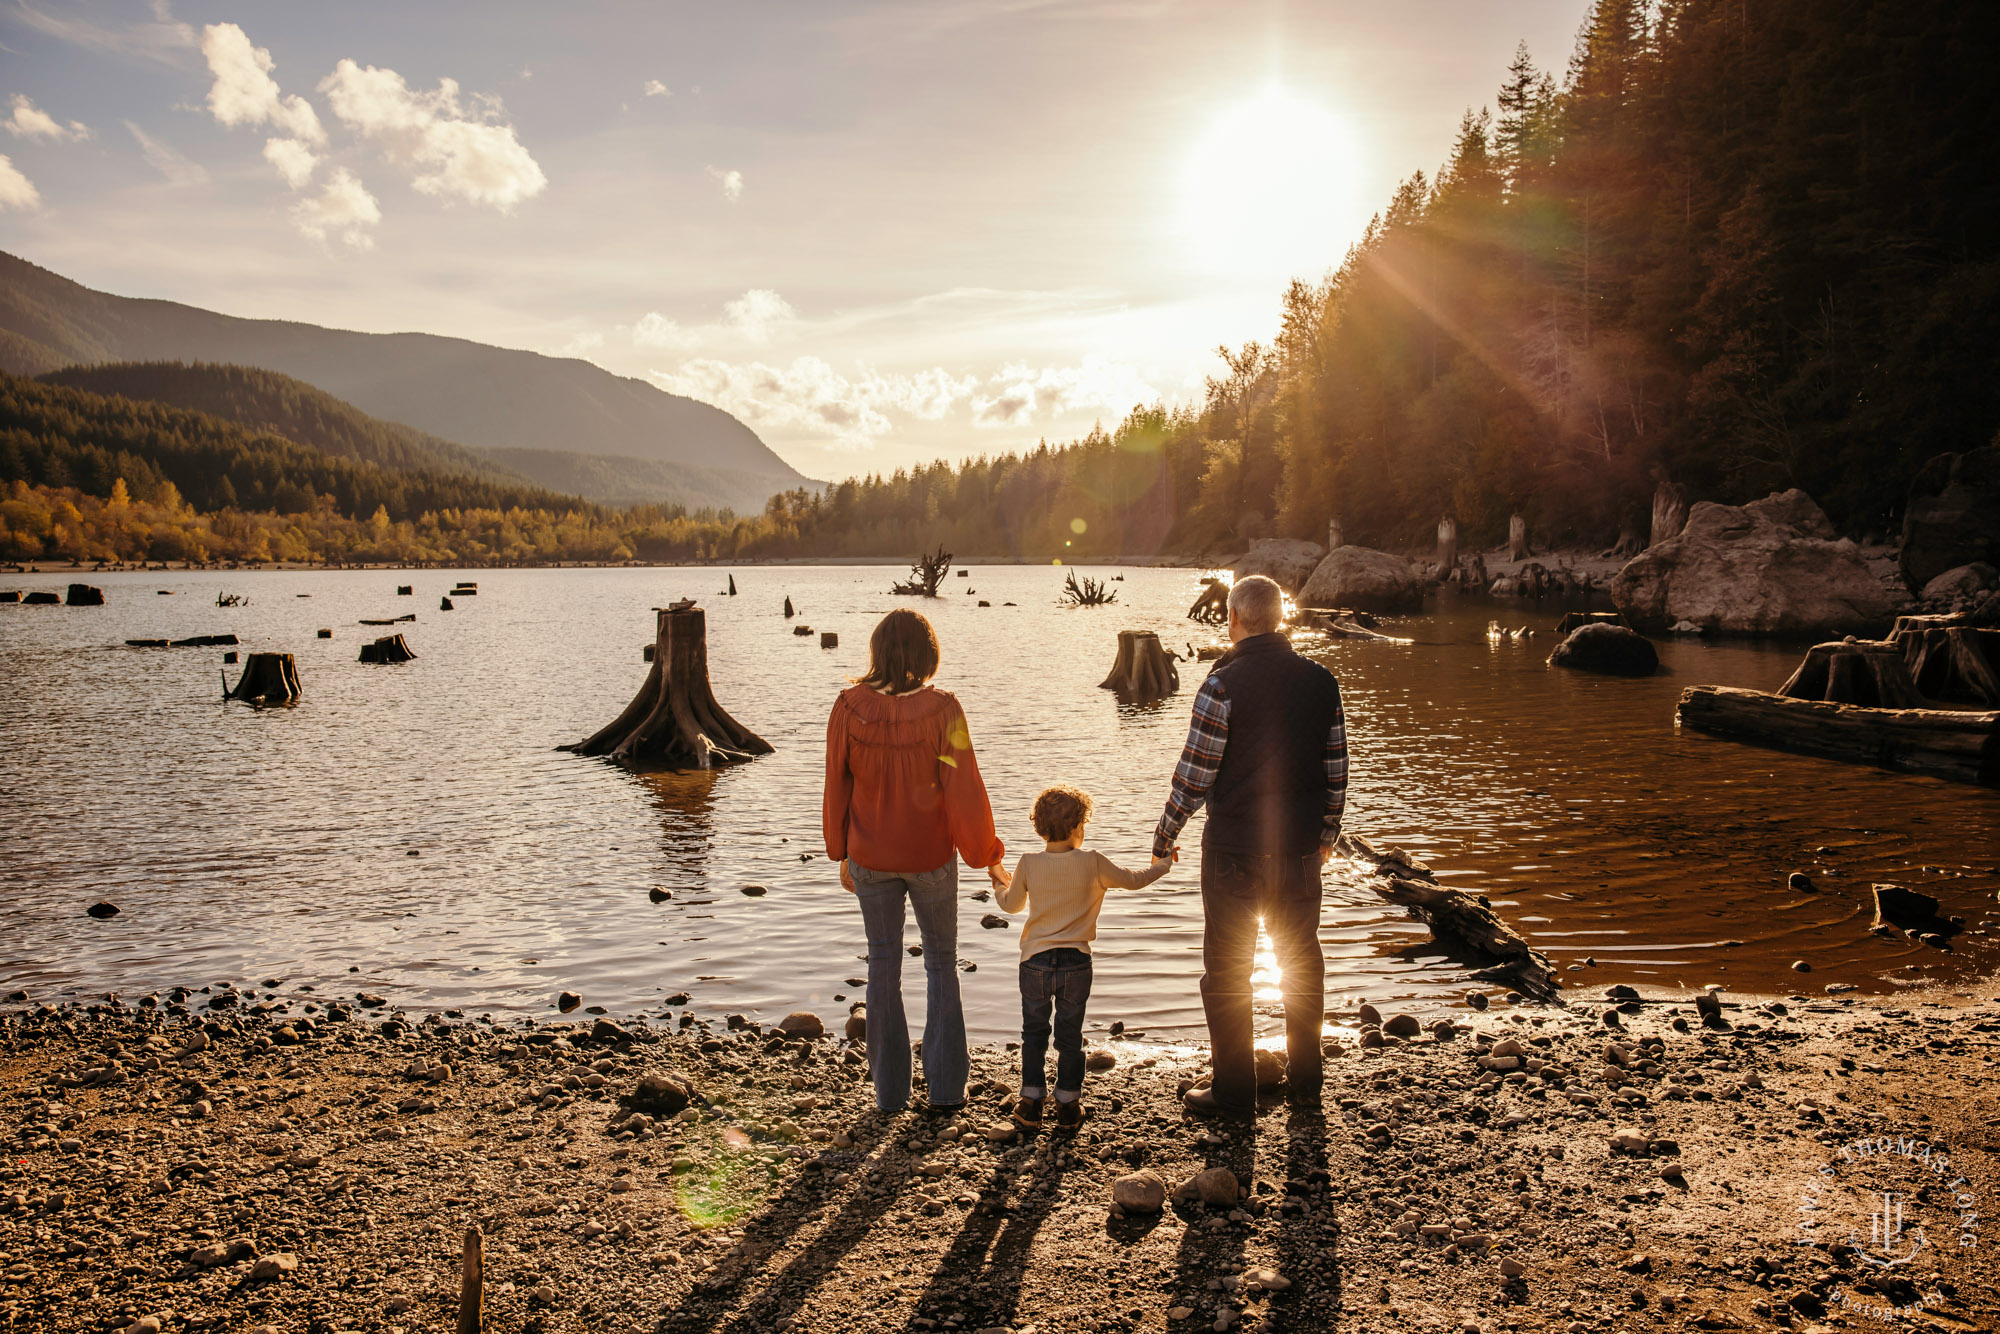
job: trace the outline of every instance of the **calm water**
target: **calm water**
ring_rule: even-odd
[[[0,987],[48,998],[281,978],[283,993],[378,991],[400,1004],[544,1015],[564,988],[617,1012],[652,1010],[683,989],[701,1010],[775,1016],[801,1006],[836,1015],[860,971],[860,921],[818,850],[824,713],[888,608],[891,568],[737,568],[738,598],[720,597],[725,570],[474,571],[480,595],[438,612],[453,574],[385,572],[105,575],[102,609],[0,606],[0,895]],[[1354,742],[1349,827],[1415,849],[1454,883],[1480,888],[1561,965],[1596,960],[1573,982],[1707,983],[1788,991],[1850,981],[1869,991],[1992,967],[1991,936],[1965,936],[1952,954],[1871,937],[1868,885],[1882,879],[1925,888],[1978,927],[2000,887],[2000,794],[1680,734],[1671,721],[1679,689],[1697,681],[1775,687],[1796,663],[1797,649],[1666,642],[1667,676],[1634,682],[1547,669],[1556,611],[1449,604],[1394,626],[1412,645],[1333,643],[1318,651],[1344,682]],[[929,607],[946,649],[940,683],[965,701],[1003,835],[1016,853],[1035,846],[1027,812],[1041,784],[1077,782],[1098,799],[1090,843],[1132,866],[1143,864],[1203,665],[1184,666],[1182,692],[1156,708],[1124,708],[1098,688],[1121,628],[1157,628],[1171,645],[1204,638],[1182,615],[1197,589],[1195,572],[1129,569],[1114,608],[1060,609],[1048,567],[977,568]],[[553,749],[610,721],[641,683],[653,608],[684,595],[707,608],[716,695],[778,753],[710,777],[640,777]],[[1193,856],[1152,891],[1115,896],[1104,912],[1093,1017],[1168,1035],[1198,1028],[1199,909]],[[1463,971],[1342,867],[1329,879],[1323,922],[1334,997],[1445,999],[1463,991]],[[123,639],[225,632],[297,655],[305,694],[297,708],[264,711],[220,702],[219,649],[126,649]],[[969,899],[961,923],[968,1011],[979,1037],[1000,1038],[1018,1021],[1012,974],[1019,929],[984,931]],[[411,664],[358,665],[358,619],[413,611]],[[1490,643],[1483,630],[1493,614],[1541,631],[1528,643]],[[1811,870],[1825,892],[1796,896],[1783,883],[1791,869]],[[795,622],[841,634],[837,651],[790,633]],[[124,909],[108,923],[82,913],[99,898]],[[61,586],[46,575],[0,577],[0,586]],[[248,606],[215,607],[221,589],[248,594]]]

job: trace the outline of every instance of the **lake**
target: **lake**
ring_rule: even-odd
[[[1172,647],[1217,638],[1184,618],[1199,572],[1125,568],[1114,607],[1059,608],[1060,572],[1041,566],[976,567],[930,603],[890,596],[891,567],[466,571],[480,592],[437,610],[458,572],[121,573],[87,577],[107,595],[103,608],[0,606],[0,892],[7,902],[0,985],[47,1001],[231,982],[294,997],[376,992],[405,1007],[541,1017],[566,988],[613,1013],[662,1013],[663,998],[685,990],[700,1012],[774,1018],[803,1007],[835,1019],[863,971],[860,919],[820,851],[819,806],[826,708],[865,660],[868,631],[890,607],[917,605],[935,620],[945,651],[938,683],[963,701],[1010,855],[1038,847],[1027,814],[1043,784],[1080,784],[1098,803],[1088,842],[1128,866],[1143,866],[1204,664],[1183,663],[1181,691],[1155,707],[1125,707],[1100,688],[1121,628],[1155,628]],[[1321,642],[1310,650],[1341,677],[1349,710],[1353,774],[1347,827],[1415,851],[1449,883],[1482,891],[1579,987],[1625,982],[1819,993],[1830,983],[1877,992],[1992,968],[1994,936],[1968,933],[1951,952],[1871,935],[1870,883],[1889,880],[1934,894],[1975,928],[1994,917],[2000,863],[2000,793],[1764,750],[1677,730],[1672,713],[1681,688],[1701,682],[1775,688],[1797,664],[1799,647],[1667,640],[1664,674],[1644,681],[1590,677],[1545,666],[1561,607],[1447,600],[1385,626],[1413,644]],[[655,608],[683,596],[706,608],[715,695],[777,753],[713,775],[643,776],[555,750],[614,718],[643,681]],[[1168,1037],[1199,1034],[1198,816],[1181,866],[1147,892],[1114,893],[1103,914],[1091,1017]],[[1330,999],[1452,1001],[1466,990],[1465,970],[1366,888],[1356,867],[1336,863],[1323,902]],[[1014,1033],[1018,929],[981,929],[983,875],[965,873],[961,945],[969,1023],[980,1040]],[[222,703],[219,648],[132,649],[123,639],[219,633],[297,655],[305,695],[292,709]],[[356,645],[390,631],[357,622],[411,612],[412,663],[360,665]],[[0,576],[0,587],[59,588],[73,576]],[[1539,635],[1495,643],[1484,631],[1494,616]],[[840,634],[837,650],[791,632],[797,623]],[[922,1012],[917,960],[907,961],[913,1020]],[[1806,870],[1821,892],[1790,892],[1792,870]],[[100,898],[123,909],[108,922],[84,914]],[[246,594],[247,606],[217,607],[219,591]]]

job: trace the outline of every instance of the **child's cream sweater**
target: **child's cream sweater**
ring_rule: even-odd
[[[1030,909],[1021,939],[1021,957],[1025,960],[1045,950],[1067,946],[1089,953],[1105,891],[1109,888],[1136,889],[1155,882],[1174,864],[1164,860],[1136,873],[1124,869],[1092,849],[1073,849],[1059,852],[1026,853],[1019,859],[1011,885],[996,891],[996,902],[1007,913]]]

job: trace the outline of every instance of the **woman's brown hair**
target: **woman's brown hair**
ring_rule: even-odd
[[[939,644],[931,623],[917,611],[899,608],[888,613],[873,631],[870,641],[870,664],[867,672],[854,681],[891,694],[907,693],[924,685],[937,671],[940,658]]]

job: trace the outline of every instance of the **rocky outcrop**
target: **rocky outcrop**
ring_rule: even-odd
[[[1296,595],[1327,554],[1325,548],[1314,542],[1298,539],[1279,538],[1254,540],[1248,552],[1236,561],[1231,572],[1236,580],[1255,575],[1263,575],[1274,580],[1288,593]]]
[[[1403,557],[1359,546],[1344,546],[1328,554],[1313,571],[1296,596],[1301,607],[1339,608],[1382,613],[1422,610],[1424,586],[1416,569]]]
[[[1555,649],[1548,660],[1551,665],[1604,674],[1631,676],[1653,675],[1659,667],[1657,653],[1650,641],[1625,626],[1605,623],[1589,623],[1576,628]]]
[[[1899,566],[1911,590],[1919,590],[1950,569],[1977,562],[2000,565],[2000,446],[1989,446],[1961,453],[1946,453],[1930,459],[1912,481],[1905,510]]]
[[[1856,544],[1837,537],[1822,510],[1796,488],[1740,507],[1705,502],[1694,505],[1682,533],[1638,555],[1621,570],[1610,587],[1614,602],[1629,623],[1644,630],[1660,630],[1684,621],[1711,634],[1836,635],[1883,629],[1901,606],[1869,571]]]
[[[1944,571],[1923,585],[1920,597],[1925,604],[1963,602],[1969,606],[1979,601],[1984,594],[2000,585],[2000,570],[1984,562],[1974,562]]]

